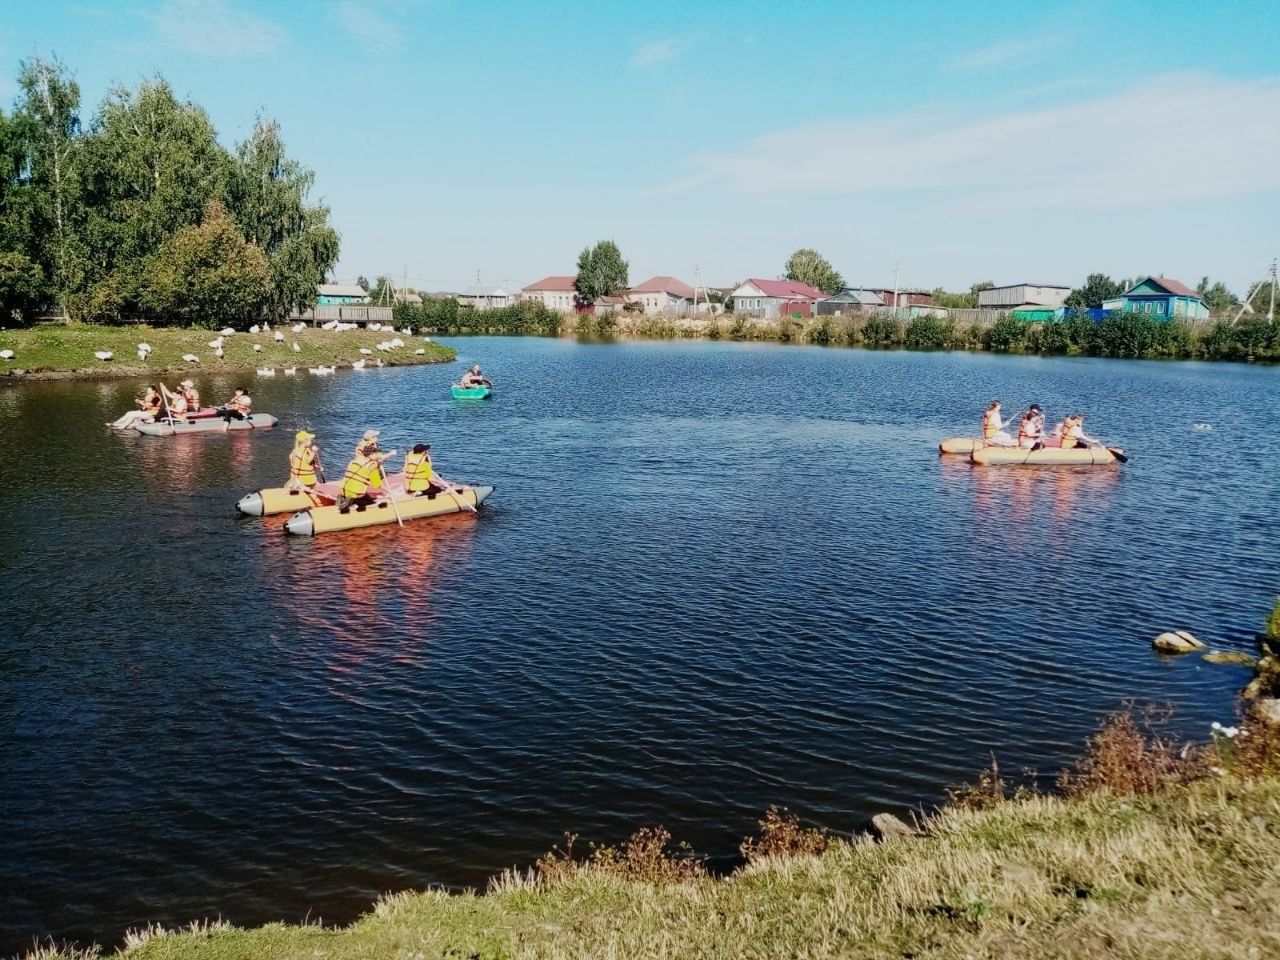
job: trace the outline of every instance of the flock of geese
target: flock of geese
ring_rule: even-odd
[[[351,363],[351,368],[357,370],[383,367],[385,362],[380,358],[376,358],[371,365],[369,359],[374,351],[363,347],[358,350],[362,358]],[[221,330],[216,338],[207,343],[216,359],[223,359],[225,339],[234,335],[236,331],[229,327]],[[377,351],[386,352],[406,348],[405,343],[399,336],[375,344]],[[323,376],[333,374],[337,368],[336,364],[305,368],[310,375]],[[322,325],[322,329],[350,330],[357,328],[356,324],[332,321]],[[153,348],[146,342],[137,343],[137,355],[139,360],[146,361]],[[100,349],[93,354],[98,361],[107,362],[113,360],[113,352]],[[268,323],[248,327],[248,334],[272,332]],[[272,367],[256,369],[256,374],[261,377],[275,377],[276,369]],[[200,356],[188,352],[180,359],[190,364],[200,364]],[[15,359],[15,352],[11,349],[0,350],[0,359],[7,362]],[[285,342],[286,336],[282,330],[274,330],[273,339],[276,344]],[[296,376],[299,368],[295,366],[280,368],[285,376]],[[297,323],[290,328],[295,335],[306,329],[306,323]],[[371,323],[366,328],[376,332],[384,329],[383,324]],[[301,353],[301,347],[295,339],[290,347],[294,353]],[[254,343],[251,347],[256,354],[262,352],[262,344]],[[413,328],[407,327],[398,332],[412,337]],[[414,356],[425,355],[425,347],[414,350]],[[388,326],[384,328],[396,333],[393,327]]]

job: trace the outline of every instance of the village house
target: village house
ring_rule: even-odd
[[[521,289],[520,299],[541,302],[545,307],[555,310],[573,310],[576,304],[576,276],[548,276]]]
[[[1021,283],[996,287],[980,291],[978,295],[978,307],[983,309],[1008,310],[1019,307],[1057,307],[1062,305],[1071,290],[1071,286],[1042,284]]]
[[[359,304],[366,304],[370,302],[369,295],[363,288],[356,284],[325,283],[317,285],[317,293],[316,302],[318,306],[325,306]]]
[[[694,288],[672,276],[655,276],[644,282],[628,289],[625,299],[630,302],[640,304],[646,314],[685,314],[692,311],[695,292]]]
[[[1103,308],[1131,312],[1142,312],[1165,318],[1179,316],[1191,319],[1208,317],[1210,309],[1197,291],[1174,279],[1162,277],[1146,277],[1133,285],[1119,298],[1104,302]]]
[[[888,308],[901,307],[931,307],[933,303],[933,296],[931,291],[915,289],[871,288],[860,288],[865,292],[874,294],[880,297],[884,306]]]
[[[515,295],[508,292],[500,286],[477,284],[457,296],[459,304],[480,310],[501,308],[513,305],[517,299]]]
[[[794,315],[811,316],[812,305],[826,296],[821,290],[798,281],[784,280],[769,280],[754,278],[746,280],[732,291],[730,298],[733,312],[768,319]]]
[[[861,289],[845,288],[838,293],[817,302],[814,309],[817,315],[839,316],[853,313],[872,312],[884,309],[886,304],[883,298],[877,292]]]

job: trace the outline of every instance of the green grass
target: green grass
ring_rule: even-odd
[[[703,877],[667,884],[644,883],[589,866],[548,883],[512,874],[497,880],[487,894],[402,893],[387,897],[350,927],[270,925],[247,931],[216,924],[186,932],[139,931],[124,950],[131,960],[220,960],[270,958],[568,958],[986,957],[1272,957],[1280,951],[1280,780],[1248,782],[1227,776],[1143,796],[1118,797],[1102,792],[1075,800],[1038,796],[1001,802],[986,810],[950,809],[931,820],[927,837],[884,844],[836,842],[823,855],[760,860],[725,879]],[[42,956],[68,958],[79,954],[53,950]]]
[[[339,332],[308,327],[295,335],[288,325],[280,327],[287,339],[278,344],[271,333],[239,333],[225,338],[223,359],[216,359],[208,342],[219,336],[214,330],[70,324],[47,324],[21,330],[0,330],[0,349],[13,349],[15,358],[0,362],[0,377],[22,371],[25,376],[146,376],[193,370],[202,372],[245,371],[263,367],[302,367],[334,364],[345,366],[361,358],[360,347],[374,351],[368,362],[380,357],[388,365],[452,361],[457,354],[450,348],[394,332],[359,329]],[[397,337],[405,342],[405,347],[385,352],[376,350],[375,344]],[[138,360],[137,345],[146,342],[153,348],[146,361]],[[106,363],[95,359],[95,351],[110,351],[114,358]],[[189,353],[201,358],[198,364],[182,361],[182,356]],[[415,356],[415,349],[425,349],[425,355]],[[261,352],[253,352],[254,343],[262,347]],[[290,349],[296,341],[301,352]]]

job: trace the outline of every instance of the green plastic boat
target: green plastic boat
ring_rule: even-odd
[[[452,384],[451,389],[452,397],[456,399],[485,399],[491,396],[492,388],[484,385],[468,388],[461,387],[457,384]]]

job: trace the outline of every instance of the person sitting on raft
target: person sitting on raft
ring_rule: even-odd
[[[378,439],[380,435],[380,431],[371,429],[365,431],[360,439],[355,446],[353,454],[358,456],[363,449],[368,447],[375,452],[378,450]]]
[[[460,385],[463,388],[472,388],[482,386],[492,387],[493,385],[491,381],[483,376],[480,367],[477,363],[471,367],[461,378]]]
[[[1033,403],[1020,422],[1018,437],[1018,446],[1023,449],[1035,450],[1042,444],[1044,431],[1044,418],[1040,407]]]
[[[193,412],[200,410],[200,396],[193,382],[189,379],[181,381],[179,392],[185,400],[187,405],[188,411]]]
[[[404,482],[406,492],[415,497],[434,497],[436,493],[447,488],[435,477],[432,461],[429,452],[430,444],[417,443],[405,457],[404,469]]]
[[[227,403],[217,409],[218,414],[229,424],[231,420],[243,420],[251,414],[252,400],[247,391],[242,388],[236,388]]]
[[[148,385],[145,390],[143,396],[135,401],[140,409],[127,412],[119,418],[108,425],[115,429],[120,430],[128,429],[140,423],[152,423],[163,407],[163,398],[155,385]]]
[[[1013,437],[1004,429],[1005,425],[1001,417],[1001,404],[999,400],[993,400],[984,413],[982,419],[982,437],[985,442],[991,445],[1008,446],[1014,446]]]
[[[304,430],[299,430],[295,435],[295,445],[289,456],[290,476],[285,485],[285,489],[307,490],[313,489],[318,483],[317,473],[324,471],[320,462],[318,449],[312,442],[316,435]]]
[[[1084,416],[1078,412],[1064,418],[1061,439],[1061,448],[1066,449],[1088,446],[1102,446],[1101,442],[1089,436],[1083,432],[1083,426]]]
[[[163,397],[166,401],[166,418],[170,423],[187,422],[188,403],[181,390],[177,392],[171,392],[161,383],[160,388]]]
[[[373,446],[364,446],[347,466],[336,500],[336,505],[340,511],[345,512],[353,506],[366,506],[373,503],[377,498],[386,494],[383,485],[382,459]]]

